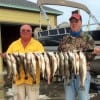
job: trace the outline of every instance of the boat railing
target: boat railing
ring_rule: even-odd
[[[67,27],[63,28],[59,28],[47,30],[42,31],[38,32],[39,38],[49,37],[56,36],[65,35],[69,35],[69,28]]]

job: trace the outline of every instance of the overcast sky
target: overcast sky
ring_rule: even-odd
[[[96,17],[100,24],[100,0],[71,0],[74,1],[79,2],[86,5],[90,10],[95,17]],[[58,17],[58,24],[64,22],[68,22],[69,16],[70,18],[71,11],[75,10],[75,8],[64,7],[60,6],[53,6],[53,8],[57,9],[64,12],[64,14]],[[87,13],[83,11],[81,11],[82,16],[83,20],[83,24],[87,24],[89,19],[89,17]],[[28,1],[37,2],[37,0],[26,0]],[[91,23],[95,23],[94,22],[91,18]]]

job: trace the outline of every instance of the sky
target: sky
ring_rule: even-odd
[[[73,1],[78,2],[83,4],[87,6],[94,16],[95,16],[99,23],[100,23],[100,0],[70,0]],[[69,20],[68,20],[71,14],[71,11],[76,10],[76,8],[67,7],[59,6],[54,5],[53,8],[58,10],[64,12],[64,14],[60,16],[57,17],[57,24],[59,24],[63,22],[69,22]],[[83,25],[84,25],[88,24],[89,16],[85,11],[81,10],[80,12],[82,16],[83,21]],[[37,2],[37,0],[36,0],[28,0],[26,1]],[[90,23],[95,23],[92,18],[90,21]],[[91,27],[94,28],[98,26],[96,26]],[[52,9],[52,6],[48,6],[51,7]]]

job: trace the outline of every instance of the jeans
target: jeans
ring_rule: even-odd
[[[80,78],[78,74],[75,78],[73,77],[72,77],[69,84],[67,86],[65,80],[64,83],[65,96],[65,100],[75,100],[77,94],[78,98],[78,100],[89,100],[89,94],[90,82],[91,76],[89,72],[87,72],[87,74],[85,82],[85,88],[83,91],[80,87]]]

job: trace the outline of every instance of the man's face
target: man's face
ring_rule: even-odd
[[[28,25],[23,25],[20,30],[20,35],[22,39],[27,40],[31,38],[32,36],[32,30],[30,26]]]
[[[70,27],[73,32],[78,32],[80,29],[82,25],[82,22],[81,21],[74,18],[70,20]]]

